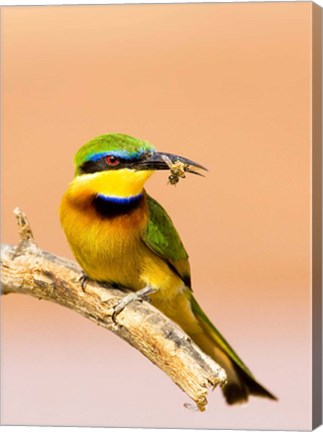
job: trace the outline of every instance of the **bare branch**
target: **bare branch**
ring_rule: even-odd
[[[127,293],[108,286],[98,284],[92,281],[87,282],[85,291],[80,285],[81,270],[77,265],[63,258],[57,257],[39,248],[36,244],[26,216],[17,208],[15,212],[22,241],[16,246],[1,245],[1,283],[4,294],[13,293],[27,294],[39,298],[51,301],[74,310],[97,324],[113,332],[137,349],[162,370],[196,403],[199,410],[204,411],[207,403],[208,388],[223,384],[226,379],[225,371],[205,354],[194,343],[189,336],[184,333],[182,329],[147,302],[133,301],[117,317],[116,322],[112,319],[114,307]]]
[[[34,238],[33,235],[30,225],[26,216],[19,208],[14,208],[14,213],[19,230],[19,234],[21,239],[21,241],[33,241]]]

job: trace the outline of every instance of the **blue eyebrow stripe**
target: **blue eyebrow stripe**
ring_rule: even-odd
[[[97,153],[90,155],[86,158],[86,161],[96,161],[109,155],[128,160],[134,159],[140,157],[144,152],[145,151],[134,152],[130,153],[125,150],[113,151],[114,150],[110,151]]]

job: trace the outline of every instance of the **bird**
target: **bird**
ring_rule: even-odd
[[[201,165],[183,157],[169,153],[158,152],[154,146],[147,141],[139,139],[120,133],[109,133],[95,137],[81,147],[75,155],[75,175],[64,194],[60,206],[60,221],[66,237],[75,258],[81,267],[85,278],[126,288],[136,293],[150,293],[149,299],[153,305],[182,328],[201,349],[205,353],[215,360],[226,372],[227,380],[222,389],[226,402],[230,405],[247,402],[250,395],[265,397],[274,400],[278,399],[258,382],[252,373],[205,314],[193,295],[188,254],[170,217],[161,205],[147,193],[144,186],[153,173],[159,170],[170,170],[169,160],[174,164],[182,164],[183,171],[197,174],[206,169]]]

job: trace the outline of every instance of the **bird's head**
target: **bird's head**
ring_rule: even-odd
[[[76,170],[75,177],[72,186],[81,187],[83,192],[123,198],[135,196],[141,193],[147,179],[152,175],[155,170],[169,170],[169,162],[174,163],[182,162],[186,167],[185,171],[196,173],[191,167],[205,169],[200,165],[183,157],[167,153],[157,152],[155,148],[147,142],[122,134],[105,134],[97,137],[87,143],[80,148],[76,154],[75,159]]]

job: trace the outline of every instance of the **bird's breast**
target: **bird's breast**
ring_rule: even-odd
[[[138,257],[142,252],[141,248],[143,247],[141,239],[148,222],[148,212],[146,198],[144,194],[136,200],[122,203],[114,203],[96,196],[82,200],[78,196],[76,200],[67,192],[63,198],[60,209],[61,222],[67,238],[75,257],[87,275],[92,279],[118,283],[138,289],[142,287],[143,283],[140,279],[140,268],[138,268]]]

